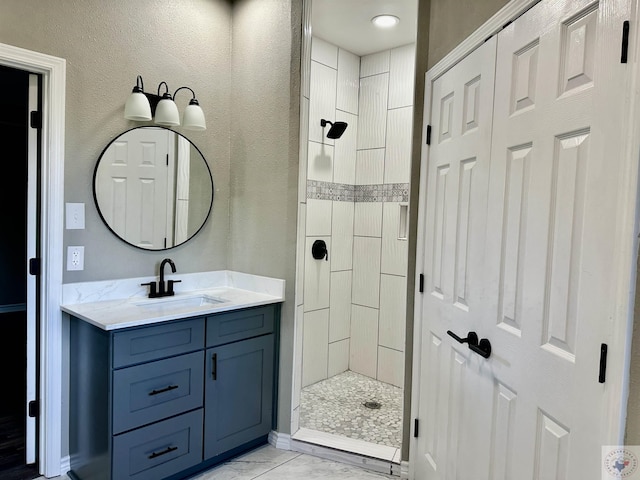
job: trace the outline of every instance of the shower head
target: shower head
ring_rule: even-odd
[[[321,118],[321,127],[326,127],[327,123],[328,124],[332,125],[327,133],[327,138],[336,139],[340,138],[346,129],[348,125],[346,122],[339,122],[341,121],[331,122]]]

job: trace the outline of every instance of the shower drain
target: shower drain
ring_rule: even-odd
[[[380,409],[381,407],[381,403],[376,401],[367,401],[362,404],[367,408],[372,409]]]

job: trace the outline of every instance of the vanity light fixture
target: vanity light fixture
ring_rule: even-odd
[[[161,82],[158,86],[157,94],[145,92],[142,77],[138,75],[135,85],[125,105],[125,119],[140,121],[148,121],[155,117],[155,124],[169,127],[182,125],[186,130],[206,130],[205,117],[193,90],[187,86],[179,87],[171,96],[166,82]],[[176,94],[183,89],[188,90],[193,94],[189,104],[185,109],[181,123],[180,121],[178,109],[174,101]],[[162,96],[160,92],[163,85],[165,90]]]
[[[383,28],[390,28],[396,25],[400,22],[400,19],[396,16],[388,14],[381,15],[377,15],[371,19],[372,23],[378,27]]]

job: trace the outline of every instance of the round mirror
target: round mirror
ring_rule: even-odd
[[[130,245],[147,250],[164,250],[178,246],[192,238],[203,226],[210,214],[213,202],[213,182],[211,172],[205,159],[197,147],[183,135],[163,127],[143,126],[126,131],[112,141],[103,151],[94,170],[93,188],[94,198],[100,216],[111,231]]]

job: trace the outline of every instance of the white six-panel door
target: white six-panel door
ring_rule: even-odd
[[[619,58],[623,22],[629,16],[627,1],[544,0],[497,34],[497,47],[489,41],[431,84],[429,123],[432,129],[421,213],[424,217],[423,251],[425,282],[417,320],[420,324],[419,402],[413,408],[422,428],[412,447],[412,479],[482,479],[600,480],[601,446],[618,442],[608,411],[620,411],[610,390],[621,386],[598,382],[601,343],[623,347],[610,333],[627,320],[616,311],[616,288],[630,266],[616,263],[615,251],[622,161],[620,119],[624,110],[626,71]],[[492,354],[487,360],[447,334],[447,330],[465,338],[470,330],[491,342]],[[472,85],[481,96],[470,102]],[[609,368],[623,368],[620,361]]]
[[[474,445],[474,438],[482,436],[486,417],[477,413],[488,409],[491,391],[482,375],[472,372],[484,366],[484,360],[468,349],[466,345],[455,342],[446,332],[450,330],[461,337],[479,329],[482,298],[482,265],[486,218],[486,204],[490,156],[496,46],[495,37],[433,83],[433,97],[431,148],[428,169],[426,224],[424,255],[425,292],[423,301],[422,360],[423,379],[420,383],[420,418],[424,427],[418,440],[417,479],[470,478],[479,462],[487,464],[487,449],[483,452],[482,444]],[[460,463],[459,458],[469,459]]]

